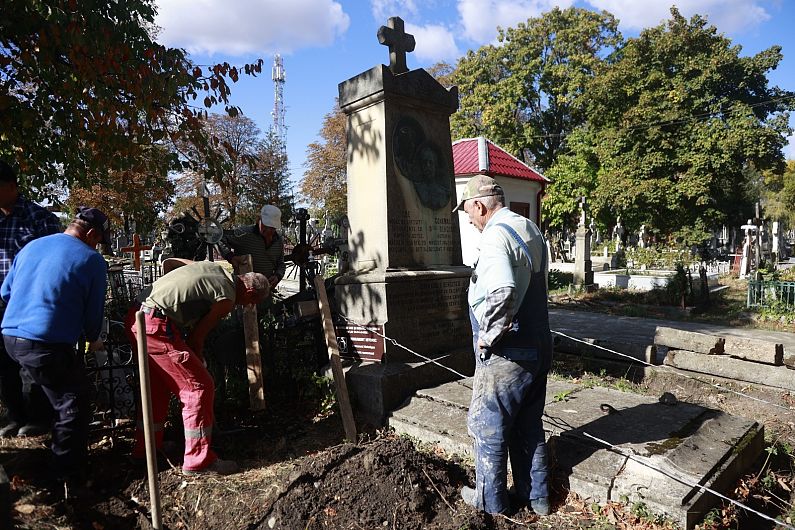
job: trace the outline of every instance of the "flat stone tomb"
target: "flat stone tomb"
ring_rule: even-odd
[[[599,502],[609,501],[642,502],[654,512],[666,515],[685,528],[692,529],[718,502],[717,497],[692,485],[700,484],[725,494],[732,488],[736,479],[763,450],[763,428],[757,422],[684,402],[665,404],[652,397],[599,387],[585,388],[566,382],[551,381],[548,386],[544,423],[555,471],[567,476],[571,490],[583,497]],[[417,437],[426,442],[437,443],[451,452],[471,453],[471,443],[466,432],[466,413],[471,393],[471,380],[467,379],[418,392],[406,406],[393,412],[389,423],[397,431]],[[614,450],[588,437],[586,433],[609,443],[619,449]]]

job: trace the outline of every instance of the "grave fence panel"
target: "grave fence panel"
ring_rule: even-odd
[[[789,281],[755,280],[748,280],[747,285],[747,308],[768,308],[789,311],[795,310],[795,282]]]

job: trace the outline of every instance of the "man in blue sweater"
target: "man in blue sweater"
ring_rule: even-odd
[[[76,351],[75,346],[82,334],[89,342],[89,350],[102,349],[102,342],[99,338],[103,319],[107,268],[104,258],[94,249],[98,243],[110,243],[109,220],[99,209],[81,208],[64,233],[47,236],[33,241],[24,247],[17,255],[0,289],[0,297],[8,304],[2,323],[3,340],[10,357],[26,369],[44,391],[56,414],[52,435],[52,448],[56,478],[74,486],[86,464],[89,419],[88,384],[81,353]]]

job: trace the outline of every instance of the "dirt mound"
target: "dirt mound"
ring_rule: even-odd
[[[324,453],[316,459],[293,471],[283,492],[274,503],[260,528],[297,528],[316,529],[339,528],[390,528],[413,529],[460,528],[469,518],[458,513],[455,506],[460,488],[467,483],[467,476],[462,467],[427,453],[417,451],[408,439],[387,436],[362,447],[346,444]]]

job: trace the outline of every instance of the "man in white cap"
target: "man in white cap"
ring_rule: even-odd
[[[226,234],[226,244],[231,248],[231,252],[225,252],[224,257],[234,264],[235,258],[249,254],[252,256],[253,266],[253,271],[267,277],[272,291],[285,275],[284,247],[283,240],[278,232],[281,228],[281,211],[275,205],[266,205],[261,208],[260,217],[256,224],[239,228]]]

